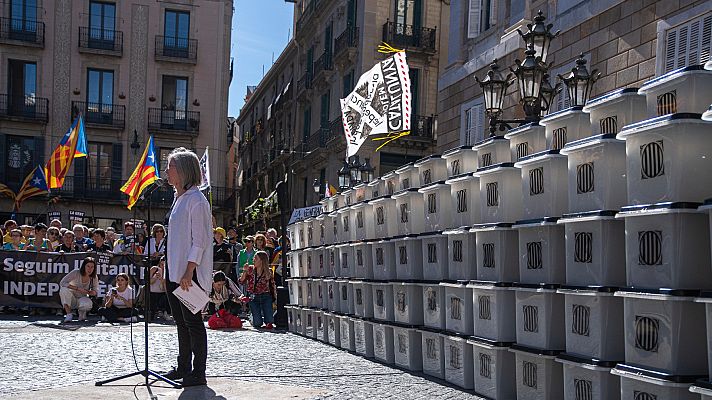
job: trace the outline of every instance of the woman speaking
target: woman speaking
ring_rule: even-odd
[[[164,376],[169,379],[183,379],[182,386],[206,385],[207,335],[201,313],[193,314],[172,292],[179,286],[185,290],[197,290],[196,286],[204,290],[210,290],[212,286],[213,255],[212,250],[212,217],[209,204],[205,197],[197,188],[201,182],[201,175],[198,156],[191,151],[181,147],[174,150],[168,156],[166,173],[168,183],[175,188],[175,199],[169,217],[169,237],[167,243],[167,259],[166,280],[168,299],[177,329],[179,349],[177,368]]]

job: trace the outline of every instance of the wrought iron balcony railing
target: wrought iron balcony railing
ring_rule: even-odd
[[[403,47],[412,50],[417,50],[432,53],[436,52],[436,28],[431,28],[419,27],[411,25],[401,24],[391,21],[387,21],[383,26],[383,41],[397,47]]]
[[[308,71],[297,81],[297,93],[298,95],[308,89],[311,89],[312,83],[312,73]]]
[[[83,27],[79,27],[79,47],[80,51],[85,50],[96,51],[107,54],[121,55],[123,50],[123,32],[99,28]]]
[[[349,48],[355,48],[358,44],[359,28],[354,26],[349,26],[336,38],[334,46],[334,54],[336,57],[340,56],[343,52]]]
[[[412,115],[411,122],[411,131],[410,135],[405,136],[404,139],[408,139],[424,141],[431,141],[435,140],[434,136],[433,127],[433,117],[431,116]]]
[[[159,108],[149,108],[148,125],[149,129],[161,130],[180,131],[191,133],[197,133],[199,129],[200,119],[200,113],[195,111],[173,110],[167,110]]]
[[[125,106],[123,105],[96,103],[88,102],[72,101],[72,114],[71,119],[74,120],[79,113],[82,113],[85,121],[89,124],[93,124],[121,129],[125,128]]]
[[[20,42],[37,47],[44,47],[45,24],[42,22],[24,19],[6,18],[0,18],[0,40],[12,43],[20,43]]]
[[[197,51],[198,41],[195,39],[182,38],[169,36],[156,36],[155,43],[155,55],[157,59],[170,60],[184,60],[190,62],[195,62],[197,59]]]
[[[332,54],[326,51],[313,63],[313,75],[316,79],[322,71],[328,71],[333,70]]]
[[[13,96],[6,94],[0,94],[0,118],[46,123],[48,122],[48,107],[49,99],[26,95],[24,96]]]

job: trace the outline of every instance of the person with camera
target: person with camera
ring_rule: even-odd
[[[110,289],[105,297],[104,307],[99,308],[98,313],[100,315],[109,322],[136,322],[137,318],[134,314],[133,306],[134,298],[134,290],[129,284],[129,276],[125,273],[119,273],[116,277],[116,286]]]
[[[166,292],[165,271],[165,256],[160,256],[158,264],[150,268],[150,320],[154,320],[156,316],[161,316],[166,320],[171,320],[168,311],[168,301]]]
[[[249,305],[252,317],[252,325],[256,328],[261,328],[264,321],[265,329],[274,329],[274,320],[272,303],[276,297],[276,288],[271,270],[269,264],[268,254],[264,251],[257,251],[254,257],[253,264],[246,267],[239,279],[249,294]]]
[[[136,252],[136,239],[134,235],[134,223],[130,221],[124,222],[124,231],[122,235],[115,241],[113,252],[115,254],[119,254],[123,255],[132,254]]]
[[[93,304],[90,296],[97,296],[97,290],[99,283],[96,268],[96,260],[92,257],[87,257],[83,260],[79,269],[75,269],[66,275],[60,282],[60,289],[59,294],[62,305],[66,314],[63,322],[71,322],[73,318],[72,310],[77,308],[80,322],[86,320],[87,312],[92,309]],[[69,237],[74,244],[73,237]]]
[[[208,304],[208,312],[210,316],[208,324],[212,329],[227,328],[231,328],[238,329],[242,327],[242,322],[238,316],[239,308],[238,302],[242,294],[233,281],[222,271],[216,271],[213,275],[213,280],[212,289],[209,296],[211,301]]]

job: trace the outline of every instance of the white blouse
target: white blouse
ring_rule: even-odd
[[[193,262],[197,264],[196,272],[199,284],[208,293],[212,286],[213,261],[212,240],[212,216],[209,203],[205,197],[195,186],[177,198],[170,213],[169,220],[167,244],[167,257],[168,279],[173,282],[179,283],[187,269],[188,262]]]

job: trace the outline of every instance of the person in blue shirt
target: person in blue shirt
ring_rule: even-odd
[[[11,241],[3,244],[2,250],[24,250],[25,245],[22,241],[23,236],[20,229],[14,229],[9,232]]]
[[[85,233],[84,226],[80,224],[76,224],[73,226],[73,230],[75,237],[75,243],[79,246],[81,250],[87,250],[94,242],[89,237],[85,237]]]

